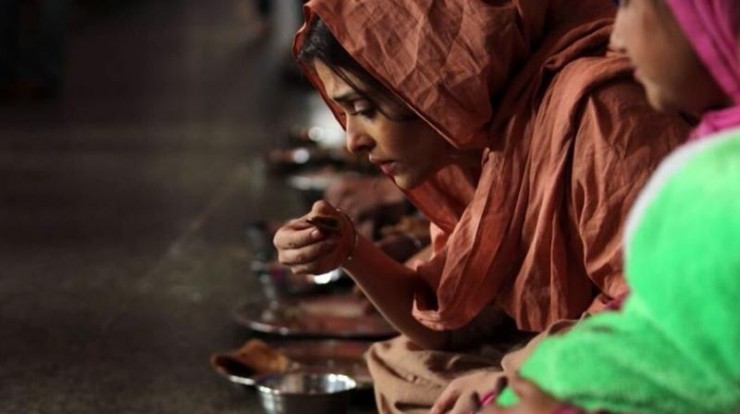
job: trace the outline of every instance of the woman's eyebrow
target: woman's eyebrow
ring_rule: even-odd
[[[333,96],[332,99],[333,100],[338,103],[346,103],[359,98],[363,98],[364,97],[355,91],[348,91],[348,92],[341,94]]]

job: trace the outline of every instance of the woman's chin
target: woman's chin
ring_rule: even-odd
[[[676,106],[674,103],[658,90],[652,89],[647,94],[648,102],[652,108],[660,112],[668,113],[676,111]]]
[[[671,95],[668,91],[653,84],[644,84],[648,102],[652,108],[660,112],[667,113],[673,113],[680,112],[686,109],[675,99],[671,99]]]
[[[409,177],[404,174],[400,174],[391,177],[395,183],[401,190],[408,191],[412,190],[420,186],[423,181],[415,178],[416,177]]]
[[[654,100],[650,100],[650,105],[657,111],[661,113],[670,114],[684,114],[686,115],[694,112],[689,108],[687,106],[665,97],[659,97]]]

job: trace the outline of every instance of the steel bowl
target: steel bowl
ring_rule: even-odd
[[[293,372],[266,376],[259,379],[256,384],[262,406],[266,414],[346,414],[348,409],[350,400],[350,392],[357,387],[356,381],[346,375],[329,373]]]

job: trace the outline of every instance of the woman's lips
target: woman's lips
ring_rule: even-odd
[[[397,162],[390,160],[384,160],[376,159],[371,156],[369,158],[370,162],[378,167],[384,174],[389,175],[395,175],[397,168]]]
[[[396,167],[396,163],[394,162],[383,162],[378,165],[382,172],[387,175],[395,175]]]

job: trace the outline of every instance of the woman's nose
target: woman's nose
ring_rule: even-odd
[[[622,35],[622,31],[623,21],[622,12],[618,12],[613,28],[612,32],[610,36],[610,48],[613,50],[623,52],[626,50]]]
[[[374,141],[370,135],[360,127],[352,117],[347,117],[346,124],[346,145],[349,152],[355,154],[363,152],[368,152],[374,147]]]

